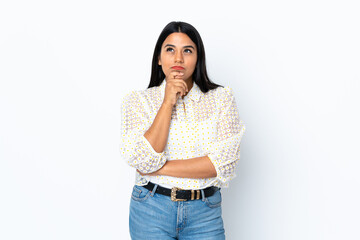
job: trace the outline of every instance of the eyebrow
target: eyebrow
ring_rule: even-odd
[[[192,45],[188,45],[183,47],[184,48],[191,48],[195,50],[195,49]],[[164,47],[164,48],[168,46],[174,47],[175,49],[175,45],[170,44],[166,44]]]

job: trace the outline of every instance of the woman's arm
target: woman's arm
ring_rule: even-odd
[[[202,156],[202,157],[180,160],[174,160],[168,161],[164,164],[162,168],[155,172],[148,174],[143,174],[139,172],[141,175],[152,175],[150,176],[163,175],[176,177],[183,178],[209,178],[216,177],[217,175],[215,168],[213,164],[210,160],[208,156]]]
[[[169,132],[172,110],[173,106],[166,103],[163,103],[160,108],[150,128],[145,132],[144,136],[148,141],[156,152],[160,153],[163,152],[166,145]]]
[[[163,152],[167,143],[168,138],[172,112],[172,108],[176,103],[179,96],[184,96],[188,90],[186,83],[182,80],[183,72],[172,72],[169,77],[166,81],[165,93],[162,105],[161,106],[150,128],[145,132],[144,136],[148,141],[157,153]]]
[[[217,122],[218,136],[216,141],[209,143],[204,154],[206,156],[191,159],[167,161],[162,167],[152,173],[152,175],[165,175],[177,177],[194,178],[201,178],[216,177],[218,182],[225,183],[230,181],[235,175],[236,164],[240,157],[240,143],[245,130],[245,126],[243,122],[239,117],[234,97],[230,88],[221,89],[221,91],[218,96],[220,110],[218,124]]]
[[[167,160],[164,153],[160,153],[156,152],[144,136],[144,134],[150,125],[151,117],[144,107],[141,101],[141,93],[134,91],[124,97],[121,106],[121,126],[120,149],[121,158],[125,160],[129,165],[145,173],[155,172],[163,166]]]

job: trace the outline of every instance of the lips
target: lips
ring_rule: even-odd
[[[179,70],[184,70],[184,68],[180,66],[173,66],[172,69]]]

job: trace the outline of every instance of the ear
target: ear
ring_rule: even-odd
[[[161,65],[161,61],[159,56],[158,59],[158,65]]]

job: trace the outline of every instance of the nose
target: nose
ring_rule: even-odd
[[[175,55],[175,62],[183,62],[183,56],[181,51],[177,51]]]

